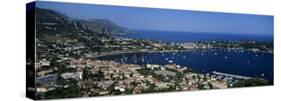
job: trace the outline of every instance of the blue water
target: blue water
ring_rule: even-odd
[[[126,54],[101,57],[98,59],[112,60],[123,63],[136,64],[142,65],[149,64],[169,64],[168,60],[172,60],[173,62],[182,66],[186,66],[198,72],[209,72],[216,71],[228,73],[241,75],[253,77],[261,77],[261,74],[264,74],[264,78],[268,80],[273,80],[273,54],[265,53],[258,53],[247,51],[242,52],[242,51],[227,50],[221,49],[209,49],[207,50],[195,50],[186,52],[166,53],[134,53]]]
[[[171,60],[175,63],[180,65],[189,67],[196,71],[201,72],[209,72],[216,71],[228,73],[253,77],[260,77],[263,73],[265,79],[273,81],[273,54],[269,53],[259,53],[247,51],[241,52],[241,50],[239,51],[220,49],[208,49],[206,50],[194,50],[189,52],[171,53],[136,53],[108,56],[99,58],[99,59],[114,60],[119,62],[137,64],[143,65],[148,63],[153,64],[169,64],[168,60]],[[262,41],[266,41],[273,42],[273,35],[256,35],[234,34],[227,34],[219,33],[221,34],[211,33],[184,32],[159,31],[137,31],[137,34],[129,34],[124,37],[147,39],[154,40],[159,40],[171,42],[182,42],[205,41],[211,41],[215,40],[220,41],[238,41],[245,40]]]
[[[242,34],[233,34],[219,33],[215,33],[197,32],[182,32],[164,31],[159,31],[141,30],[137,30],[135,34],[129,34],[125,35],[126,37],[135,38],[147,39],[154,40],[159,40],[173,42],[184,42],[203,41],[215,41],[213,40],[220,41],[237,41],[246,40],[263,41],[268,41],[272,42],[273,40],[273,36],[272,34],[266,35],[260,35]]]

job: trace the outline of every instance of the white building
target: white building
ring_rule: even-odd
[[[80,72],[73,72],[71,73],[65,73],[61,74],[61,77],[65,79],[69,79],[82,80],[83,79],[82,74],[84,73]]]

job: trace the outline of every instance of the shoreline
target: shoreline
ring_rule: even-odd
[[[175,52],[187,52],[196,50],[200,49],[199,50],[217,49],[232,50],[240,50],[253,52],[257,53],[261,53],[274,54],[274,52],[260,51],[255,51],[248,49],[234,49],[218,48],[198,48],[196,49],[177,50],[149,50],[143,49],[137,50],[121,51],[123,50],[119,51],[105,52],[95,56],[86,56],[86,58],[91,58],[89,59],[103,57],[107,56],[111,56],[124,54],[139,53],[160,53]],[[91,53],[90,55],[92,55]]]
[[[138,50],[130,51],[122,52],[118,51],[118,53],[112,54],[105,54],[93,57],[90,57],[90,59],[94,59],[101,60],[97,58],[109,56],[120,55],[124,54],[139,53],[162,53],[177,52],[188,52],[197,50],[195,49],[189,49],[187,50],[164,50],[166,51],[160,50]],[[263,53],[272,54],[274,53],[269,53],[261,51],[255,51],[247,50],[243,50],[245,51],[243,52],[250,51],[248,52]],[[238,74],[231,74],[234,75],[238,75],[242,77],[250,78],[254,78],[258,77],[259,78],[258,76],[246,76]],[[224,51],[228,50],[228,49],[222,48],[204,48],[206,49],[199,48],[201,49],[197,49],[200,50],[216,49],[223,49]],[[213,74],[213,71],[206,72],[198,71],[194,71],[197,73],[209,73]],[[242,50],[244,49],[229,49],[230,50]],[[187,67],[193,69],[195,68],[189,67]],[[221,72],[227,74],[229,73]],[[268,80],[272,80],[270,79],[265,79]],[[168,63],[166,64],[170,64],[172,63]],[[242,52],[241,54],[243,54]]]

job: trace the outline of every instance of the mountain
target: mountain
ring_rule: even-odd
[[[36,29],[37,33],[48,34],[67,34],[84,33],[101,34],[116,35],[127,34],[131,32],[129,30],[114,23],[108,20],[104,19],[93,19],[89,20],[75,19],[71,18],[66,15],[52,10],[39,8],[36,8]]]
[[[82,24],[83,28],[85,28],[92,31],[97,32],[104,33],[108,33],[120,35],[121,34],[126,34],[130,33],[128,29],[121,27],[114,23],[108,20],[102,19],[93,19],[89,20],[81,20],[77,21],[81,24]]]

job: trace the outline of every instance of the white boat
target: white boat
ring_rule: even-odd
[[[228,59],[228,57],[226,56],[223,58]]]
[[[171,60],[167,61],[170,63],[173,63],[173,61]]]
[[[215,51],[214,55],[218,55],[217,51],[216,53]]]

